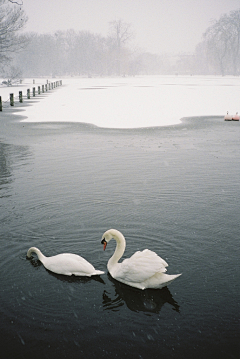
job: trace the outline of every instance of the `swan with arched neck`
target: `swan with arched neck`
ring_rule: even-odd
[[[159,256],[153,251],[146,249],[142,251],[138,251],[129,258],[120,263],[118,262],[124,253],[126,245],[125,239],[122,233],[115,229],[109,229],[103,234],[101,242],[104,246],[105,251],[108,242],[113,238],[116,242],[116,248],[114,254],[109,260],[107,266],[110,275],[115,279],[123,283],[143,290],[149,288],[160,289],[170,284],[175,279],[182,274],[171,275],[165,274],[168,265],[166,261]]]

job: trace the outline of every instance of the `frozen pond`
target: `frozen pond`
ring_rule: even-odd
[[[198,116],[224,116],[228,111],[234,115],[239,109],[239,93],[240,87],[239,78],[231,77],[172,76],[151,76],[149,77],[123,78],[81,78],[63,79],[63,86],[46,97],[32,107],[27,107],[25,114],[28,118],[24,121],[39,122],[50,122],[54,121],[69,122],[80,122],[92,124],[100,127],[113,128],[133,128],[172,125],[180,123],[180,118]],[[45,83],[45,79],[36,79],[36,84],[32,85],[32,80],[26,80],[23,91],[26,95],[26,89]],[[1,88],[0,92],[5,92],[2,96],[6,99],[10,90],[18,94],[19,88]]]

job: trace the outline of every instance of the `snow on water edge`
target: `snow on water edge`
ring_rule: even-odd
[[[149,76],[145,77],[123,78],[71,78],[63,79],[63,86],[49,92],[49,95],[30,106],[25,108],[26,122],[80,122],[93,124],[99,127],[112,128],[134,128],[173,125],[180,123],[182,117],[207,116],[224,116],[228,110],[232,114],[240,111],[238,107],[240,87],[239,78],[233,77],[177,76]],[[44,79],[37,79],[35,87],[39,83],[44,83]]]

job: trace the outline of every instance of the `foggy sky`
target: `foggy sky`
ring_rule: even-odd
[[[210,24],[212,19],[218,20],[221,15],[240,8],[240,0],[23,0],[23,8],[29,18],[25,31],[34,31],[40,33],[52,33],[57,30],[75,29],[77,31],[88,31],[106,36],[109,29],[109,22],[119,19],[132,24],[132,28],[135,34],[133,44],[138,46],[143,50],[153,53],[166,53],[193,52],[196,46],[201,40],[202,34]]]

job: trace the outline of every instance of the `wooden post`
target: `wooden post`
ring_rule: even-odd
[[[27,89],[27,99],[30,99],[30,89]]]
[[[10,105],[13,106],[14,106],[14,95],[12,92],[10,95]]]
[[[0,111],[2,111],[2,97],[0,95]]]
[[[19,102],[22,103],[23,102],[22,95],[22,91],[19,91]]]
[[[44,93],[44,85],[42,85],[42,93]]]
[[[40,96],[41,91],[40,86],[38,86],[38,93]]]
[[[35,84],[35,80],[33,78],[33,84]]]
[[[51,83],[51,86],[53,90],[53,83]]]
[[[49,90],[51,90],[51,83],[49,83]]]
[[[35,97],[35,87],[33,87],[33,97]]]
[[[45,86],[46,93],[48,91],[47,87],[47,83]]]

